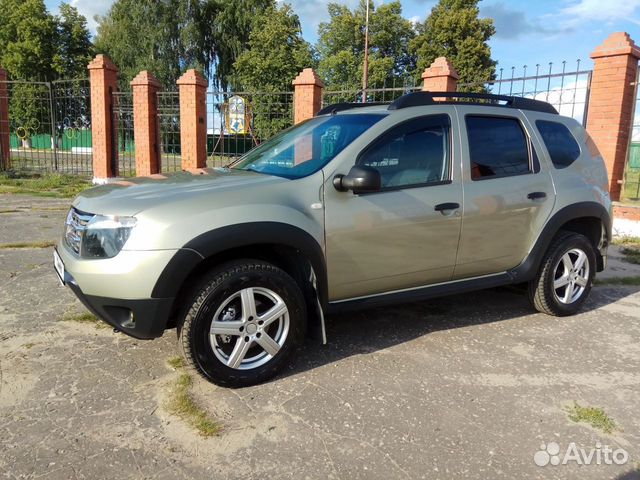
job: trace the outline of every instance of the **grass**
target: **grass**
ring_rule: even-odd
[[[40,241],[36,242],[19,242],[0,244],[0,249],[28,249],[43,248],[47,248],[55,246],[55,242],[47,241]]]
[[[88,179],[78,176],[53,173],[47,174],[31,174],[11,172],[2,172],[0,175],[0,194],[27,194],[46,197],[63,198],[68,198],[76,196],[85,189],[92,187],[91,183]]]
[[[97,329],[105,329],[110,327],[94,315],[88,312],[77,313],[73,313],[67,312],[62,316],[62,321],[74,322],[76,323],[93,325]]]
[[[596,279],[595,284],[600,285],[610,285],[633,286],[640,286],[640,276],[634,276],[630,277],[614,277],[610,278]]]
[[[638,198],[640,191],[640,170],[634,169],[629,168],[625,175],[625,180],[623,185],[622,198],[626,201],[630,203],[640,203],[640,198]]]
[[[640,264],[640,248],[636,247],[625,247],[621,249],[621,252],[624,256],[624,260],[630,263],[636,264]]]
[[[617,237],[613,239],[613,243],[616,245],[635,245],[640,246],[640,237],[630,236],[620,236],[622,237]]]
[[[577,423],[586,423],[599,430],[607,434],[610,434],[617,429],[617,423],[610,417],[606,413],[601,407],[587,407],[579,405],[575,400],[573,406],[566,409],[570,420]]]
[[[191,389],[193,384],[193,380],[190,374],[182,372],[172,386],[168,401],[166,407],[169,412],[181,419],[196,430],[201,436],[206,438],[218,435],[222,429],[222,425],[217,421],[211,418],[207,412],[195,402],[191,393]],[[177,370],[181,370],[185,365],[184,359],[178,357],[174,357],[167,360],[168,365]]]
[[[169,359],[168,358],[167,362],[169,366],[176,370],[183,368],[185,365],[184,359],[181,357],[174,357]]]

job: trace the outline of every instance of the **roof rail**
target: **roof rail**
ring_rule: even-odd
[[[319,111],[316,116],[331,114],[356,108],[366,107],[373,106],[388,105],[388,103],[382,102],[355,103],[344,102],[342,103],[338,103],[326,106]]]
[[[444,101],[435,101],[434,98],[441,98],[452,99],[456,98],[478,100],[488,100],[495,106],[499,106],[540,112],[558,115],[558,111],[550,104],[546,102],[527,98],[510,96],[478,93],[462,92],[433,92],[423,91],[421,92],[415,92],[404,95],[393,102],[388,108],[390,110],[397,110],[412,107],[447,103],[452,104],[462,103],[467,104],[477,104],[477,102],[460,102],[448,100]],[[504,102],[504,104],[497,103]]]

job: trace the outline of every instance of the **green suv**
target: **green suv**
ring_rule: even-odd
[[[208,380],[224,386],[245,386],[266,380],[282,368],[310,330],[326,340],[323,316],[338,309],[365,308],[511,284],[526,284],[535,309],[557,316],[576,314],[587,298],[596,272],[604,270],[611,233],[611,205],[603,159],[579,122],[560,116],[550,104],[529,99],[475,94],[417,92],[403,96],[391,104],[339,104],[326,107],[316,117],[283,132],[253,150],[228,167],[132,179],[90,189],[75,199],[67,218],[65,231],[54,253],[54,265],[62,282],[71,288],[88,309],[121,332],[143,340],[162,336],[166,329],[176,328],[185,359]]]

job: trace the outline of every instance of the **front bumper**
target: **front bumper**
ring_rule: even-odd
[[[119,331],[138,339],[152,339],[162,336],[168,322],[174,298],[127,300],[129,299],[119,299],[89,295],[84,294],[72,275],[65,271],[64,278],[65,283],[85,306],[95,315]]]

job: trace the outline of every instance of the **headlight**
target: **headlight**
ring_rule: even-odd
[[[111,258],[117,255],[122,249],[130,235],[132,229],[136,223],[135,217],[118,217],[95,215],[87,224],[82,239],[81,256],[85,258]]]

